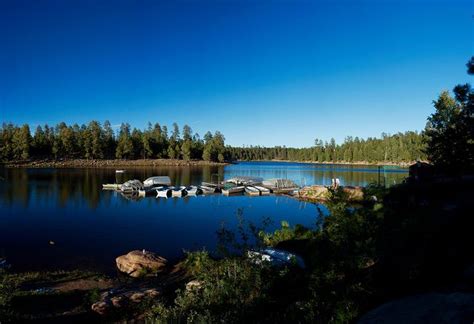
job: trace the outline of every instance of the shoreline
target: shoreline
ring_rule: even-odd
[[[233,162],[271,162],[294,163],[310,164],[333,165],[347,165],[370,166],[396,166],[400,167],[407,168],[413,164],[414,164],[418,161],[404,162],[397,163],[391,162],[377,162],[371,163],[366,161],[346,162],[341,161],[337,162],[326,162],[312,161],[278,160],[237,160]],[[424,162],[426,161],[421,161]]]
[[[192,160],[188,161],[173,159],[148,159],[128,160],[116,159],[112,160],[86,159],[72,159],[60,160],[42,159],[44,160],[22,161],[14,161],[4,162],[3,166],[7,168],[106,168],[125,167],[129,168],[132,167],[150,167],[173,166],[224,166],[230,163],[213,162],[200,160]]]

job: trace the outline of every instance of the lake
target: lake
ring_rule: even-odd
[[[216,231],[223,225],[228,229],[236,228],[238,221],[237,215],[242,214],[245,219],[259,225],[267,217],[273,221],[268,230],[275,230],[283,219],[293,225],[298,223],[313,227],[319,214],[318,205],[283,196],[249,197],[244,195],[227,197],[218,195],[166,199],[149,197],[138,200],[131,200],[114,191],[101,191],[102,183],[120,183],[132,178],[143,180],[152,175],[169,175],[175,185],[199,184],[203,181],[215,181],[237,176],[256,176],[266,178],[289,178],[301,185],[320,184],[329,185],[332,178],[339,178],[342,185],[365,185],[378,182],[387,185],[399,184],[407,175],[407,170],[399,168],[382,168],[367,166],[351,166],[272,162],[244,162],[226,166],[164,167],[127,169],[125,174],[116,174],[114,169],[0,169],[0,176],[4,178],[0,183],[0,256],[6,257],[16,270],[63,269],[81,268],[103,271],[113,271],[116,257],[134,249],[148,249],[172,260],[182,257],[182,250],[215,249],[217,241]]]

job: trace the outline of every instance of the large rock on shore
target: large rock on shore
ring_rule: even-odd
[[[315,200],[325,200],[329,199],[330,192],[329,187],[318,185],[312,185],[314,186],[309,186],[302,188],[299,192],[299,197],[304,199]],[[364,198],[364,194],[363,187],[349,186],[341,187],[343,191],[346,195],[349,201],[362,201]]]
[[[329,191],[327,187],[319,185],[312,185],[314,186],[304,187],[304,188],[300,190],[299,194],[301,198],[311,199],[320,200],[324,200],[328,198],[329,196]]]
[[[166,269],[167,263],[166,259],[152,252],[148,251],[144,251],[134,250],[125,255],[120,256],[116,258],[116,263],[119,270],[133,277],[138,277],[145,276],[151,274],[157,274],[162,272]]]

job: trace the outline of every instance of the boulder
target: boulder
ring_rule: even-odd
[[[347,199],[351,201],[362,201],[364,198],[364,192],[363,187],[349,186],[344,186],[342,190],[347,195]]]
[[[150,274],[156,274],[162,272],[166,269],[167,263],[166,259],[152,252],[144,251],[134,250],[125,255],[120,256],[116,258],[116,263],[119,270],[133,277],[137,277],[144,276]]]
[[[95,303],[90,308],[95,312],[101,315],[106,315],[110,313],[113,309],[126,307],[135,303],[139,303],[148,299],[153,299],[157,297],[161,294],[161,291],[155,288],[136,288],[134,289],[125,288],[121,289],[113,289],[109,291],[102,293],[99,301]]]
[[[328,188],[324,186],[316,185],[311,186],[302,188],[299,193],[301,198],[314,199],[319,200],[323,200],[328,198],[329,192]]]
[[[193,280],[189,282],[188,282],[185,287],[187,292],[188,291],[198,290],[202,288],[202,282],[198,280]]]

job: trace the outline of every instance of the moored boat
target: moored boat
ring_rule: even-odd
[[[199,187],[202,192],[204,195],[211,194],[215,193],[216,192],[216,188],[215,187],[211,187],[203,185],[202,185]]]
[[[127,171],[123,170],[115,170],[115,173],[124,173]]]
[[[124,183],[120,186],[120,190],[124,193],[128,193],[137,192],[140,190],[144,190],[145,189],[141,181],[137,180],[130,180]]]
[[[260,195],[260,191],[255,187],[251,186],[246,186],[245,189],[245,193],[251,196],[258,196]]]
[[[275,193],[287,193],[292,192],[295,190],[299,189],[298,185],[295,184],[292,180],[286,179],[270,179],[268,180],[264,180],[262,183],[263,186],[267,188],[272,190]]]
[[[166,176],[154,176],[146,179],[143,183],[145,187],[168,186],[171,185],[171,181],[170,177]]]
[[[259,190],[261,195],[269,195],[271,192],[271,190],[262,186],[256,186],[258,185],[254,186],[255,188]]]
[[[263,180],[263,178],[259,177],[238,176],[237,176],[229,179],[224,182],[228,183],[232,183],[236,185],[252,185],[261,184]]]
[[[241,186],[229,185],[226,184],[222,189],[222,194],[227,195],[236,194],[244,192],[245,188],[245,186]]]
[[[103,184],[102,187],[103,190],[119,190],[121,186],[121,184]]]

